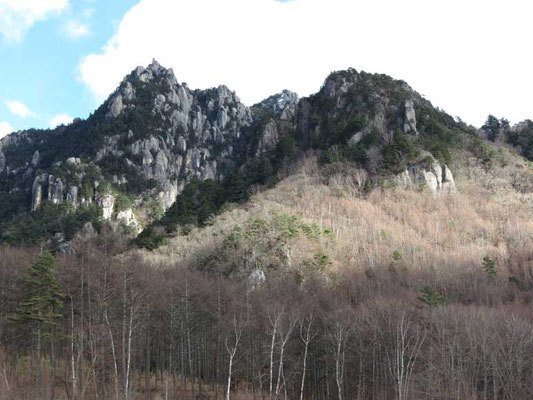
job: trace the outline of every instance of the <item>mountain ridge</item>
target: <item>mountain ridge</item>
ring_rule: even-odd
[[[480,146],[475,129],[455,120],[433,106],[406,83],[384,75],[361,72],[351,69],[330,74],[317,94],[299,99],[295,93],[286,90],[250,107],[243,105],[235,92],[223,85],[205,90],[190,90],[186,83],[179,84],[173,72],[154,61],[147,67],[138,67],[125,77],[108,99],[86,120],[77,119],[72,124],[45,131],[30,130],[14,133],[0,140],[0,223],[4,224],[3,240],[10,240],[9,220],[50,206],[62,217],[71,212],[86,214],[71,230],[78,231],[83,225],[96,219],[121,224],[138,233],[170,208],[188,184],[194,181],[212,181],[225,189],[216,194],[224,201],[245,198],[228,194],[230,190],[248,191],[252,185],[273,183],[277,172],[282,165],[312,149],[320,151],[324,163],[348,162],[357,164],[368,173],[365,185],[372,187],[385,181],[405,187],[417,188],[426,185],[432,192],[454,190],[450,149],[457,145]],[[206,213],[214,212],[222,205],[218,203]],[[235,180],[243,181],[240,188],[235,189]],[[33,243],[42,234],[30,236]],[[62,233],[57,226],[52,234]]]

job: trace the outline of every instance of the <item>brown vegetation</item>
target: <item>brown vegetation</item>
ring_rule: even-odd
[[[533,394],[530,379],[533,372],[533,318],[530,311],[533,289],[533,214],[529,167],[510,154],[502,153],[499,166],[488,168],[467,157],[458,157],[455,169],[459,192],[450,196],[388,188],[363,192],[361,174],[349,167],[320,170],[314,157],[307,158],[297,173],[285,179],[274,188],[255,194],[245,207],[225,210],[211,225],[172,239],[169,244],[153,252],[132,251],[120,233],[106,232],[92,240],[78,243],[76,254],[61,257],[55,272],[62,288],[64,307],[54,335],[43,340],[42,354],[37,358],[36,337],[29,328],[10,319],[24,299],[24,270],[34,262],[38,251],[0,247],[0,399],[9,399],[260,399],[513,399],[530,399]],[[249,279],[258,270],[265,272],[266,281]],[[59,361],[53,368],[54,353]]]

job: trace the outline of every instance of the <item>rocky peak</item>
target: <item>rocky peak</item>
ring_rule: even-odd
[[[171,69],[166,69],[155,60],[146,67],[138,67],[125,77],[101,108],[86,121],[79,120],[69,126],[49,131],[25,131],[0,139],[0,173],[5,172],[10,176],[9,187],[0,187],[0,191],[6,193],[25,191],[29,194],[28,211],[35,211],[45,202],[57,205],[68,203],[71,210],[81,210],[81,206],[96,205],[102,210],[104,219],[112,221],[120,220],[128,226],[133,220],[130,212],[119,207],[128,197],[131,210],[137,212],[147,204],[157,203],[157,207],[167,209],[191,179],[212,179],[216,181],[223,179],[243,157],[249,127],[253,120],[252,111],[242,103],[236,93],[224,85],[206,90],[191,90],[186,84],[178,82]]]
[[[142,129],[131,129],[127,132],[120,133],[115,137],[106,137],[106,145],[99,153],[98,160],[105,160],[108,156],[122,157],[130,169],[137,171],[144,179],[156,181],[161,189],[157,196],[166,210],[186,183],[192,178],[220,180],[234,164],[234,158],[240,158],[233,154],[245,131],[252,122],[253,117],[250,109],[241,103],[236,93],[225,86],[203,90],[191,90],[185,83],[179,84],[171,69],[166,69],[155,60],[147,67],[138,67],[129,74],[107,101],[106,119],[132,118],[143,123]],[[128,175],[116,176],[117,181],[128,181]]]
[[[153,58],[151,63],[148,65],[147,70],[149,70],[153,71],[154,74],[158,74],[160,72],[166,72],[171,69],[167,69],[161,66],[161,64],[154,58]]]
[[[335,72],[329,75],[326,79],[321,89],[321,93],[328,98],[339,98],[348,92],[349,88],[356,84],[359,79],[359,73],[354,69],[350,69],[346,71]]]
[[[346,125],[342,134],[350,144],[355,145],[371,133],[378,133],[382,143],[386,144],[391,142],[398,132],[414,136],[418,135],[417,122],[417,110],[420,106],[429,107],[432,106],[403,81],[394,79],[388,76],[380,74],[371,74],[363,71],[359,72],[354,69],[343,71],[334,72],[328,76],[319,92],[300,103],[298,111],[299,115],[298,119],[299,129],[303,131],[315,131],[320,137],[320,132],[326,127]]]
[[[149,90],[157,92],[156,103],[155,105],[160,107],[167,99],[171,101],[175,104],[179,104],[179,97],[178,92],[180,88],[172,69],[167,69],[163,67],[154,59],[148,67],[139,66],[128,75],[123,80],[119,86],[107,101],[108,109],[107,117],[117,118],[126,107],[135,108],[137,101],[137,91],[146,87],[146,85],[151,85]]]
[[[290,91],[285,89],[280,93],[273,95],[254,106],[255,109],[260,109],[269,112],[273,115],[277,117],[281,117],[284,111],[290,109],[294,110],[298,103],[299,99],[297,93]]]
[[[257,147],[254,155],[259,156],[275,149],[278,143],[281,134],[289,132],[294,128],[296,112],[299,103],[299,99],[297,94],[288,90],[283,90],[282,92],[274,95],[253,106],[254,117],[256,121],[259,121],[260,129]]]
[[[152,80],[156,77],[163,75],[167,75],[169,72],[173,75],[172,69],[167,69],[161,66],[157,60],[153,59],[151,63],[146,68],[142,66],[138,66],[133,72],[130,76],[132,75],[136,78],[143,82],[147,82]]]

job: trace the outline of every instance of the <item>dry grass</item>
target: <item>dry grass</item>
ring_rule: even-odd
[[[395,189],[377,189],[365,196],[344,176],[330,178],[328,186],[324,184],[315,158],[309,157],[301,165],[297,173],[283,180],[274,188],[255,194],[245,207],[234,207],[216,218],[213,225],[202,229],[195,229],[190,235],[172,238],[169,244],[153,252],[143,252],[145,260],[155,265],[197,265],[205,255],[214,250],[235,225],[241,225],[252,217],[264,217],[276,212],[298,215],[307,222],[318,222],[321,226],[333,228],[337,239],[330,243],[324,243],[325,249],[333,261],[333,269],[345,267],[362,270],[390,264],[393,251],[399,251],[403,257],[402,263],[406,268],[431,271],[436,274],[452,272],[457,269],[480,268],[483,256],[488,255],[497,260],[498,265],[503,265],[509,256],[511,248],[533,246],[533,193],[521,193],[533,179],[532,171],[521,158],[506,152],[501,154],[501,162],[507,166],[496,166],[487,172],[474,160],[463,154],[457,155],[454,169],[458,190],[456,194],[434,196],[430,193]],[[518,178],[521,182],[518,190],[512,186]],[[294,248],[294,252],[306,250]]]

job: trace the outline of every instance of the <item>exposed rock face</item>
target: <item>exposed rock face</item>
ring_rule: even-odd
[[[253,287],[259,286],[260,285],[266,281],[266,277],[264,272],[262,270],[258,269],[254,269],[250,274],[248,277],[248,284]]]
[[[60,178],[56,178],[50,174],[48,181],[48,194],[47,199],[54,204],[59,204],[63,203],[63,192],[64,186],[62,181]]]
[[[258,104],[253,107],[258,115],[265,114],[272,116],[263,123],[259,137],[259,141],[255,153],[257,157],[275,149],[278,143],[281,132],[286,132],[295,128],[295,120],[299,99],[297,94],[287,90],[284,91],[269,98]]]
[[[114,209],[115,197],[111,194],[103,194],[99,196],[98,195],[97,202],[98,206],[102,208],[102,218],[105,220],[109,220],[112,218]]]
[[[40,159],[40,155],[38,150],[37,149],[33,155],[31,162],[32,166],[36,167],[39,163]],[[1,167],[0,170],[2,169]]]
[[[168,209],[172,205],[175,200],[177,195],[183,190],[184,183],[167,183],[158,194],[157,196],[163,209]]]
[[[452,193],[456,191],[456,187],[452,172],[451,171],[445,164],[443,167],[443,173],[441,183],[441,189],[443,192]]]
[[[59,253],[63,255],[72,254],[74,250],[74,247],[72,242],[67,241],[62,233],[56,233],[53,238],[52,241],[54,242],[55,246]]]
[[[362,140],[364,133],[361,131],[360,131],[356,133],[349,139],[348,144],[352,146],[356,145],[358,143]]]
[[[297,94],[288,90],[285,90],[280,93],[272,96],[266,99],[257,105],[259,107],[263,109],[271,111],[275,115],[279,117],[283,120],[287,120],[292,119],[291,112],[293,116],[297,105],[298,105],[299,99]]]
[[[68,165],[77,166],[81,165],[81,161],[80,158],[73,157],[69,157],[71,158],[66,159],[66,164]]]
[[[116,220],[121,223],[128,227],[133,229],[136,233],[139,233],[142,228],[141,227],[137,220],[135,215],[132,209],[130,208],[125,210],[124,210],[117,213]]]
[[[88,223],[85,223],[82,229],[78,234],[79,235],[85,238],[85,239],[95,237],[97,233],[92,223],[90,222],[86,222]]]
[[[109,111],[109,115],[115,118],[119,116],[122,111],[123,107],[122,96],[121,94],[117,94],[114,98],[110,105]]]
[[[426,159],[432,159],[431,163],[426,162],[417,164],[411,166],[401,173],[392,178],[393,183],[400,187],[408,189],[417,190],[423,188],[427,188],[430,192],[435,194],[440,193],[452,193],[456,191],[455,182],[451,171],[447,166],[442,164],[427,153],[425,153]]]
[[[36,176],[33,182],[32,188],[31,207],[31,211],[33,211],[37,210],[40,206],[42,202],[42,196],[43,190],[42,186],[43,182],[43,177],[39,175],[37,176]]]
[[[66,198],[67,202],[68,202],[76,208],[78,207],[78,187],[76,186],[70,186],[68,189]]]
[[[270,119],[266,124],[262,130],[260,137],[258,146],[256,154],[260,155],[272,150],[276,148],[279,138],[279,134],[277,125],[275,119]]]
[[[252,122],[252,111],[242,104],[237,96],[225,86],[203,91],[191,91],[185,84],[179,85],[171,69],[164,69],[155,60],[147,69],[139,67],[127,78],[110,98],[110,115],[114,117],[121,114],[113,111],[115,102],[122,105],[123,110],[139,107],[137,97],[147,83],[160,87],[161,91],[153,96],[152,114],[159,124],[168,126],[166,131],[149,134],[142,138],[130,140],[130,144],[121,150],[117,149],[129,161],[131,166],[146,179],[152,179],[158,182],[161,189],[157,194],[164,208],[168,208],[186,182],[193,178],[218,180],[223,178],[226,172],[232,168],[233,149],[241,137],[242,133]],[[212,152],[215,145],[219,149],[217,153]],[[129,137],[139,136],[131,133]],[[139,163],[131,162],[137,158]]]
[[[404,123],[403,128],[404,133],[412,133],[417,134],[416,123],[416,115],[414,107],[413,99],[407,99],[405,102]]]

